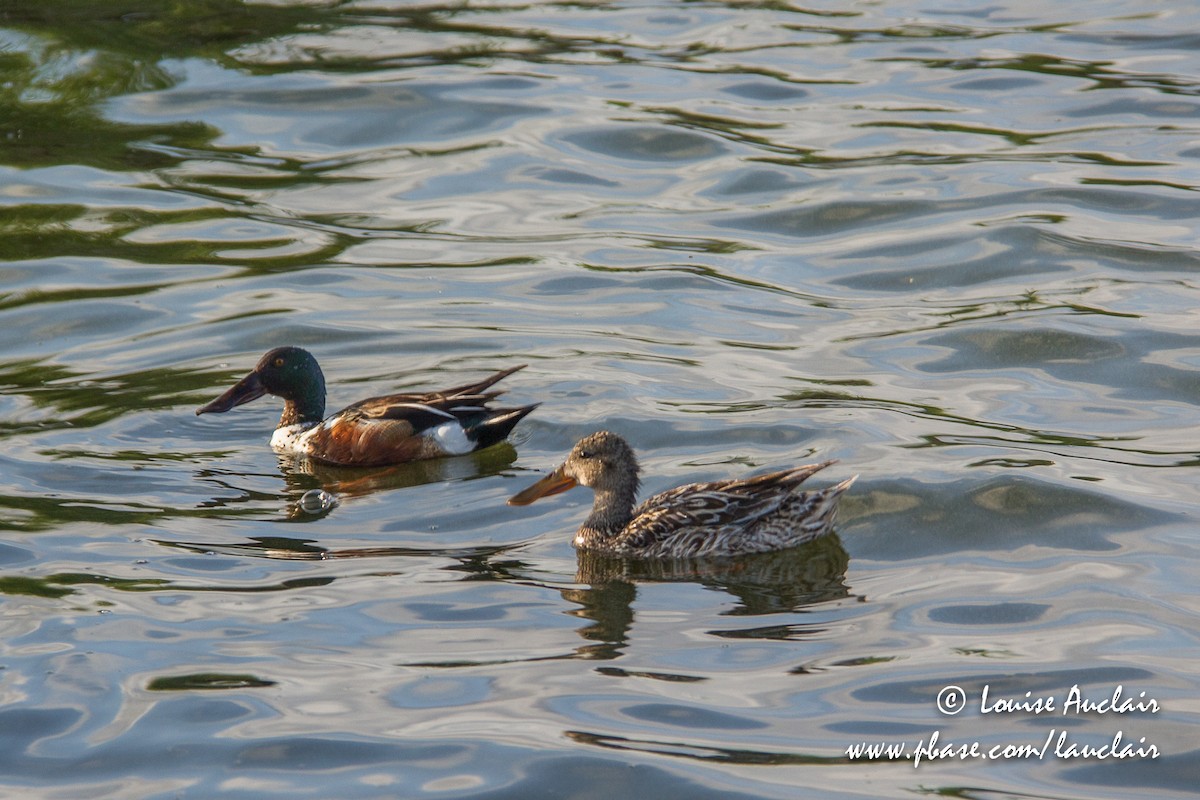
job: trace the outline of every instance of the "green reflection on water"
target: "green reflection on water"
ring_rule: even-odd
[[[165,579],[130,579],[87,573],[56,573],[42,577],[18,576],[0,576],[0,594],[36,596],[51,598],[60,598],[75,593],[74,586],[87,585],[99,586],[125,592],[146,592],[165,591],[257,593],[283,591],[326,586],[334,582],[334,577],[313,577],[289,579],[268,585],[236,586],[212,586],[184,585]]]
[[[275,686],[276,681],[260,678],[250,674],[195,673],[193,674],[154,678],[147,685],[147,690],[154,691],[219,690]]]
[[[32,596],[51,598],[60,598],[72,594],[75,590],[61,586],[53,585],[44,579],[22,576],[2,576],[0,580],[0,594]]]
[[[180,393],[196,392],[196,397],[217,383],[210,372],[163,369],[144,370],[98,381],[61,366],[32,359],[8,362],[0,368],[0,393],[25,395],[35,407],[55,411],[55,419],[35,421],[16,420],[0,423],[0,438],[62,427],[80,428],[99,425],[121,416],[134,408],[144,411],[173,408],[178,405]]]

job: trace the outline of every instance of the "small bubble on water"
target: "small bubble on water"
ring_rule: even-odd
[[[299,506],[302,511],[315,514],[329,509],[336,505],[336,499],[332,494],[321,489],[313,489],[304,493],[300,499]]]

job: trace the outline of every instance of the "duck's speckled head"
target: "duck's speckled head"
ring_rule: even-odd
[[[526,505],[540,498],[564,492],[577,485],[589,487],[599,492],[628,491],[631,483],[635,494],[638,483],[639,466],[633,449],[619,436],[606,430],[588,435],[576,444],[562,465],[541,480],[510,498],[508,505]]]
[[[641,471],[632,449],[622,437],[608,431],[601,431],[587,436],[576,444],[560,469],[580,485],[600,490],[615,488],[614,482],[627,482],[629,474],[636,475]]]

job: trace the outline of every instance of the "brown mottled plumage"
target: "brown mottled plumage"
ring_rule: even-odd
[[[273,447],[332,464],[352,466],[379,466],[467,453],[502,441],[521,418],[536,408],[536,404],[511,408],[492,408],[487,405],[502,393],[489,388],[525,365],[505,369],[482,380],[437,392],[392,394],[362,400],[325,419],[325,379],[313,355],[298,347],[279,347],[265,354],[253,370],[217,399],[196,410],[197,414],[224,412],[269,393],[284,399],[284,410],[271,441]]]
[[[639,467],[634,452],[622,438],[605,430],[585,437],[573,449],[563,464],[542,480],[513,496],[508,504],[523,505],[583,484],[596,492],[591,513],[573,541],[580,548],[637,557],[669,557],[726,556],[773,551],[798,545],[828,533],[835,519],[838,497],[852,485],[857,475],[824,490],[805,492],[797,488],[805,479],[834,462],[830,461],[747,478],[684,485],[655,495],[634,508],[639,482]]]

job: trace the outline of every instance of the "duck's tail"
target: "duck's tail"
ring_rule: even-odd
[[[503,389],[492,392],[485,391],[495,384],[510,375],[528,366],[521,364],[497,372],[479,381],[439,391],[437,394],[449,399],[465,402],[485,403],[503,393]]]
[[[794,495],[800,502],[801,511],[796,514],[797,520],[796,531],[798,543],[808,541],[828,533],[836,520],[839,499],[854,483],[860,476],[854,475],[834,485],[818,491],[801,492]]]
[[[469,439],[476,443],[475,449],[481,449],[490,446],[506,439],[518,422],[541,404],[537,403],[521,407],[498,409],[489,409],[474,422],[466,427],[466,433]]]

